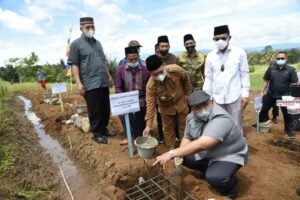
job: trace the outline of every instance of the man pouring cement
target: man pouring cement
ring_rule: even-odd
[[[152,55],[146,59],[146,65],[149,72],[151,76],[147,84],[146,89],[146,107],[147,107],[145,119],[146,123],[146,128],[144,129],[143,136],[148,136],[152,129],[153,125],[153,121],[156,113],[155,108],[157,102],[158,106],[158,109],[161,114],[162,118],[163,130],[165,141],[166,146],[171,149],[175,148],[175,142],[176,138],[175,129],[175,120],[178,120],[179,133],[181,138],[182,138],[184,130],[186,117],[189,111],[187,103],[187,97],[191,91],[191,84],[187,72],[179,66],[175,64],[169,65],[164,65],[160,58],[156,55]]]
[[[183,157],[183,165],[189,168],[200,171],[205,178],[209,183],[211,185],[220,191],[222,195],[233,199],[237,197],[237,179],[235,176],[236,172],[244,165],[246,164],[248,151],[248,146],[241,130],[235,119],[219,105],[210,101],[210,96],[204,91],[198,90],[189,96],[188,101],[192,111],[187,117],[184,137],[181,142],[180,147],[169,151],[157,157],[153,165],[160,164],[164,164],[168,161],[175,158],[177,159]]]

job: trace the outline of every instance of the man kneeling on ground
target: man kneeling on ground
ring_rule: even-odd
[[[180,147],[169,151],[157,157],[153,165],[160,164],[164,164],[171,159],[183,157],[183,165],[194,170],[199,170],[208,182],[225,196],[234,199],[237,197],[237,179],[234,174],[247,162],[248,148],[246,141],[243,136],[243,134],[236,121],[224,109],[210,101],[210,96],[205,92],[200,90],[191,94],[188,99],[189,106],[191,107],[192,111],[187,117],[186,125],[184,135]]]

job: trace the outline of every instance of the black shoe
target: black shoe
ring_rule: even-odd
[[[272,120],[273,123],[278,124],[279,122],[278,117],[273,117]]]
[[[257,123],[252,124],[250,126],[251,128],[255,128],[256,130],[257,126]]]
[[[158,142],[160,143],[158,144],[163,144],[164,142],[164,138],[160,138]]]
[[[107,139],[103,136],[97,135],[99,136],[94,136],[94,139],[97,143],[102,144],[107,144],[108,143]]]
[[[107,129],[104,133],[104,135],[109,137],[116,136],[116,133],[108,131]]]

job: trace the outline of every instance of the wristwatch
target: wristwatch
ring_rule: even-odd
[[[175,154],[174,150],[171,150],[168,152],[172,160],[173,159],[175,158]]]

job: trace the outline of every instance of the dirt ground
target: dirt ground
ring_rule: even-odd
[[[147,174],[143,160],[137,156],[132,159],[129,158],[128,146],[119,146],[119,141],[124,140],[123,129],[119,120],[117,117],[111,117],[109,126],[108,128],[118,133],[116,137],[109,138],[109,145],[101,145],[94,142],[91,138],[91,134],[84,133],[72,125],[67,125],[61,124],[62,120],[69,119],[71,115],[75,113],[74,108],[69,104],[84,104],[84,100],[79,94],[64,94],[63,99],[65,103],[65,112],[61,112],[60,107],[47,104],[43,102],[43,97],[41,92],[31,92],[24,95],[33,101],[33,110],[41,119],[47,133],[59,140],[61,144],[68,152],[73,161],[81,168],[88,180],[90,185],[97,189],[97,193],[101,194],[97,199],[123,199],[124,191],[138,183],[138,179],[141,175],[147,180]],[[241,169],[237,174],[239,181],[239,194],[238,199],[245,200],[259,199],[286,200],[300,199],[296,194],[295,189],[300,186],[300,153],[275,146],[273,140],[276,138],[284,138],[283,127],[283,119],[280,115],[280,124],[273,124],[271,133],[256,133],[256,130],[248,126],[255,121],[256,114],[251,103],[246,109],[244,115],[244,130],[248,137],[249,151],[249,160],[247,165]],[[198,199],[226,199],[213,189],[209,185],[205,180],[200,179],[197,172],[184,168],[181,177],[175,179],[175,182],[180,184],[184,189]],[[174,162],[169,162],[164,170],[165,174],[169,174],[174,171]],[[156,156],[166,151],[165,145],[159,145],[156,151]],[[157,175],[160,170],[158,166],[150,172],[150,177]],[[26,133],[26,127],[30,127],[30,125],[22,124],[22,127]],[[298,134],[295,141],[300,142],[300,135]],[[27,159],[34,160],[41,159],[32,157]],[[154,158],[147,161],[150,163],[154,162]],[[72,151],[70,147],[70,140],[72,144]],[[47,182],[47,175],[43,181]]]

